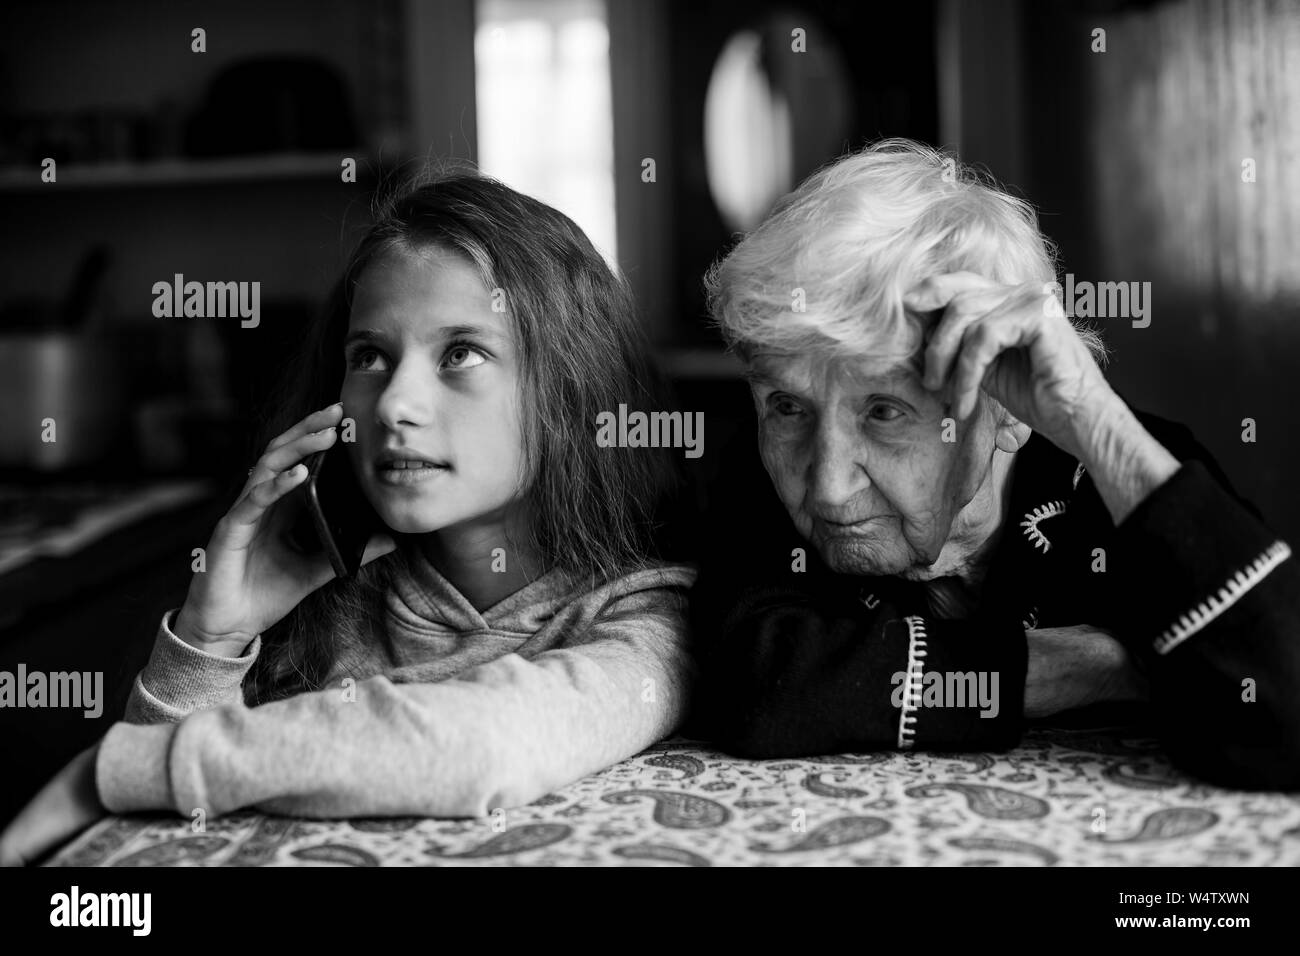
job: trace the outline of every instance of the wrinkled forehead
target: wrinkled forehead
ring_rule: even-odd
[[[752,380],[765,381],[778,377],[785,378],[835,380],[842,384],[864,386],[877,382],[897,385],[915,378],[918,384],[924,372],[924,350],[930,335],[938,325],[943,311],[923,312],[904,310],[905,322],[874,322],[866,318],[850,327],[843,325],[826,327],[813,331],[797,344],[790,340],[746,343],[739,350]]]
[[[913,348],[908,354],[903,351],[865,354],[840,354],[820,349],[801,352],[766,350],[755,351],[748,359],[746,377],[750,383],[803,393],[831,385],[855,392],[906,392],[922,390],[922,350]]]

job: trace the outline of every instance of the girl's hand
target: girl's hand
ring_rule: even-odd
[[[64,843],[109,813],[99,801],[95,779],[95,763],[99,747],[97,743],[79,754],[54,777],[20,812],[0,836],[0,866],[20,866],[33,863],[51,850]]]
[[[177,636],[193,646],[221,656],[238,657],[254,638],[283,618],[308,595],[335,576],[326,553],[303,554],[293,548],[285,538],[291,516],[275,504],[304,482],[308,471],[302,460],[335,444],[338,425],[342,418],[342,404],[338,403],[311,414],[272,441],[251,472],[239,499],[218,523],[206,548],[206,572],[193,574],[185,602],[172,625]],[[397,546],[389,535],[375,535],[367,546],[363,564],[392,551]]]

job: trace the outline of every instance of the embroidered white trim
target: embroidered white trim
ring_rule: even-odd
[[[1050,549],[1052,544],[1038,528],[1039,522],[1060,515],[1068,509],[1064,501],[1056,500],[1041,506],[1026,514],[1020,525],[1031,543],[1035,547],[1041,546],[1045,555]]]
[[[1291,554],[1289,546],[1279,539],[1243,570],[1237,572],[1216,594],[1209,597],[1183,616],[1155,640],[1153,645],[1157,653],[1164,655],[1205,627],[1229,608]]]
[[[909,645],[907,671],[899,723],[898,740],[898,749],[910,749],[914,746],[915,726],[917,719],[914,712],[921,707],[923,686],[923,661],[927,655],[926,632],[923,619],[919,616],[910,616],[904,619],[909,629]]]

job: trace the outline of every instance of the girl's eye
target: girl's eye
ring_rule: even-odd
[[[454,369],[462,369],[474,367],[483,364],[486,360],[484,356],[475,349],[468,346],[458,345],[449,349],[444,360],[447,366]]]
[[[368,364],[367,359],[372,358],[378,360],[382,357],[375,349],[360,349],[355,351],[349,356],[347,365],[351,369],[361,371],[365,371],[376,370]]]

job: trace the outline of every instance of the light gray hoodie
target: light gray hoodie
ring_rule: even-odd
[[[595,589],[577,587],[567,575],[553,570],[481,613],[425,559],[405,561],[385,596],[383,623],[389,646],[357,640],[344,643],[324,689],[249,708],[241,684],[261,650],[260,635],[238,659],[213,656],[178,639],[170,627],[175,610],[164,613],[150,660],[135,681],[124,718],[107,732],[97,756],[96,777],[100,799],[112,813],[167,808],[190,817],[197,808],[212,817],[244,807],[308,817],[388,815],[477,816],[523,804],[639,752],[674,731],[684,715],[690,667],[686,646],[685,594],[696,576],[690,567],[664,565],[626,575]]]

